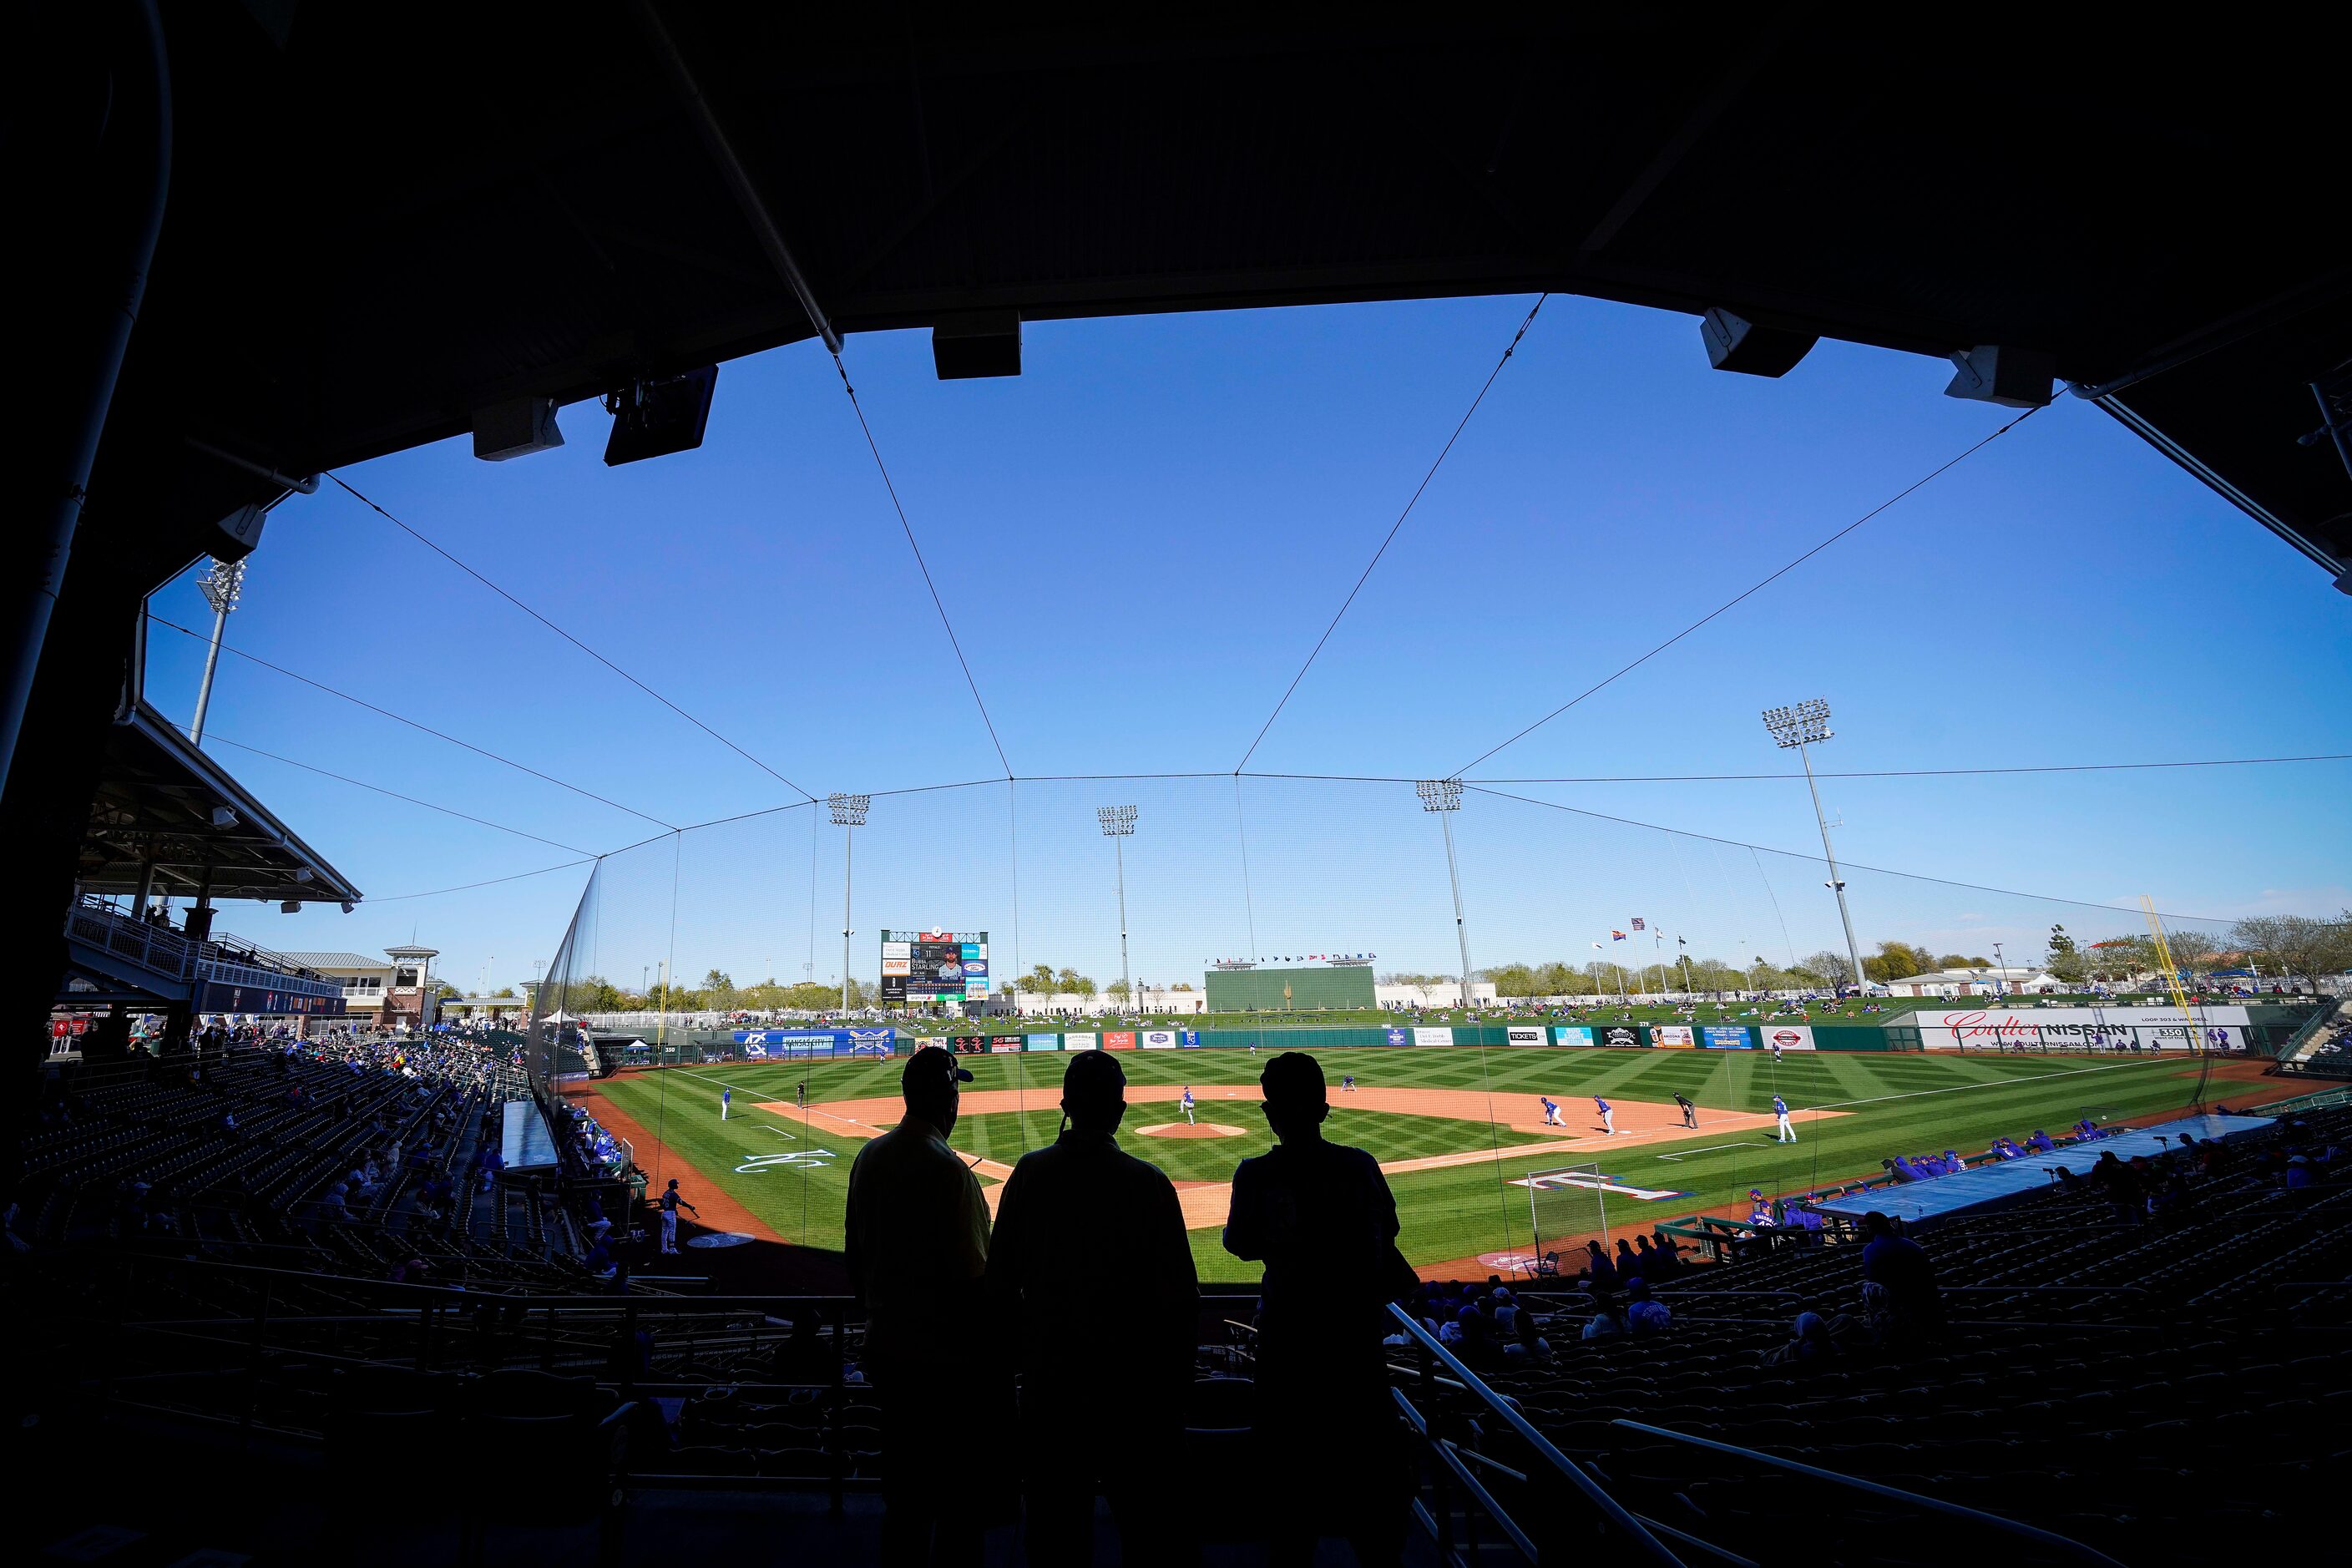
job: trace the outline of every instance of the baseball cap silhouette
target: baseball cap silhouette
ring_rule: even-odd
[[[1072,1057],[1066,1068],[1062,1094],[1064,1105],[1107,1106],[1120,1100],[1127,1081],[1118,1058],[1103,1051],[1086,1051]]]
[[[1261,1088],[1265,1101],[1278,1108],[1325,1106],[1328,1102],[1326,1079],[1318,1060],[1307,1053],[1292,1051],[1276,1056],[1261,1072]]]
[[[920,1048],[910,1057],[902,1069],[901,1079],[902,1094],[931,1092],[954,1082],[971,1082],[973,1074],[956,1063],[953,1055],[943,1047],[934,1046]]]

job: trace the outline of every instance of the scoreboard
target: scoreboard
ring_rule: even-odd
[[[982,1002],[991,994],[988,932],[958,932],[945,930],[898,931],[885,929],[881,934],[881,1000],[886,1006],[948,1000]]]

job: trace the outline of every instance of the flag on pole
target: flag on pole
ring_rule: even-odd
[[[1636,931],[1646,930],[1643,917],[1633,917],[1631,922],[1632,929]]]
[[[1627,932],[1612,929],[1612,940],[1619,942],[1627,940]]]

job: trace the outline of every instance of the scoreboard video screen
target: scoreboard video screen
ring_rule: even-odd
[[[986,932],[971,933],[936,931],[916,932],[884,931],[881,955],[881,997],[885,1006],[947,1001],[981,1001],[989,995],[989,949]]]

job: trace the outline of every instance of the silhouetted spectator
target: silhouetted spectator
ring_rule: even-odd
[[[1598,1239],[1586,1242],[1588,1256],[1585,1268],[1580,1276],[1589,1290],[1596,1294],[1613,1290],[1618,1283],[1617,1270]]]
[[[1800,1366],[1837,1357],[1841,1352],[1826,1321],[1817,1313],[1808,1310],[1799,1314],[1793,1322],[1790,1341],[1763,1352],[1764,1364]]]
[[[1892,1221],[1883,1212],[1872,1211],[1864,1215],[1864,1230],[1871,1239],[1864,1247],[1862,1259],[1866,1300],[1874,1290],[1887,1326],[1897,1331],[1932,1331],[1942,1327],[1942,1308],[1931,1262],[1917,1244],[1897,1234]]]
[[[1371,1154],[1325,1142],[1321,1131],[1328,1109],[1323,1069],[1312,1056],[1289,1051],[1268,1061],[1261,1075],[1265,1113],[1279,1146],[1237,1167],[1223,1245],[1236,1258],[1265,1262],[1259,1336],[1257,1427],[1263,1462],[1277,1481],[1269,1497],[1274,1564],[1309,1562],[1320,1523],[1335,1522],[1367,1568],[1399,1560],[1409,1491],[1381,1345],[1386,1328],[1385,1304],[1409,1294],[1415,1279],[1394,1245],[1399,1227],[1393,1198]]]
[[[1672,1315],[1669,1307],[1654,1299],[1645,1279],[1636,1277],[1628,1281],[1626,1316],[1631,1331],[1636,1334],[1645,1334],[1664,1331],[1671,1326]]]
[[[1506,1363],[1515,1367],[1548,1364],[1552,1359],[1552,1349],[1540,1332],[1533,1310],[1523,1307],[1515,1316],[1512,1341],[1504,1347]]]
[[[1651,1233],[1652,1251],[1663,1265],[1662,1272],[1669,1277],[1678,1272],[1685,1265],[1677,1242],[1660,1227]],[[1656,1279],[1659,1275],[1654,1274],[1648,1278]]]
[[[1613,1291],[1597,1290],[1593,1292],[1595,1305],[1594,1313],[1582,1327],[1581,1339],[1593,1340],[1625,1336],[1631,1332],[1631,1326]]]
[[[1181,1422],[1197,1338],[1197,1280],[1180,1203],[1171,1180],[1159,1169],[1118,1149],[1113,1137],[1127,1110],[1119,1059],[1108,1052],[1084,1052],[1068,1061],[1061,1102],[1067,1121],[1055,1143],[1022,1157],[1002,1191],[988,1260],[989,1295],[1013,1327],[1021,1373],[1020,1445],[1029,1562],[1049,1568],[1090,1562],[1095,1481],[1110,1500],[1126,1563],[1169,1563],[1186,1558],[1184,1512],[1178,1493]]]
[[[970,1488],[941,1473],[939,1461],[965,1444],[970,1410],[982,1407],[986,1395],[961,1340],[979,1316],[989,1237],[988,1215],[977,1179],[945,1142],[959,1115],[959,1084],[972,1079],[944,1048],[928,1046],[910,1056],[900,1076],[906,1114],[898,1127],[867,1142],[852,1163],[845,1222],[845,1256],[867,1321],[867,1369],[881,1408],[884,1513],[881,1561],[887,1564],[978,1563],[981,1533]]]

